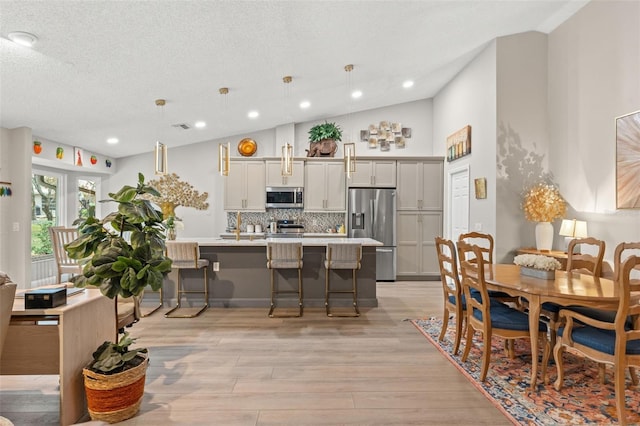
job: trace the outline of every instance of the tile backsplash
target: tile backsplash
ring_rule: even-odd
[[[245,232],[247,225],[256,225],[260,224],[264,230],[267,230],[271,221],[276,220],[290,219],[304,225],[306,233],[318,233],[327,232],[328,229],[334,229],[338,226],[345,224],[345,213],[340,212],[316,213],[304,212],[297,209],[274,209],[264,212],[241,212],[241,222],[240,231]],[[236,226],[237,212],[227,212],[227,230],[233,230]]]

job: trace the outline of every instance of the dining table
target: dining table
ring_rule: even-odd
[[[579,273],[556,270],[554,279],[545,279],[521,275],[520,266],[513,264],[490,264],[485,266],[485,281],[488,290],[495,290],[524,298],[528,301],[529,309],[528,308],[532,357],[531,383],[530,387],[534,389],[537,382],[539,329],[538,325],[542,303],[550,302],[565,306],[581,306],[609,310],[617,310],[619,299],[619,291],[613,280]]]

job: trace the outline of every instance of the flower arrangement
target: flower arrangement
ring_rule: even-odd
[[[557,218],[565,217],[566,211],[566,202],[561,195],[559,191],[554,185],[545,183],[538,183],[528,190],[524,198],[523,209],[527,220],[538,222],[550,222]]]
[[[551,257],[546,256],[542,255],[528,254],[524,254],[514,257],[514,264],[525,267],[541,270],[550,271],[558,269],[561,269],[562,266],[559,261]]]
[[[201,210],[206,210],[209,205],[206,201],[208,195],[207,191],[201,194],[190,184],[181,180],[177,174],[174,173],[162,176],[159,180],[151,180],[146,184],[157,189],[161,196],[149,195],[146,197],[160,206],[165,220],[175,215],[175,208],[179,206],[192,207]]]

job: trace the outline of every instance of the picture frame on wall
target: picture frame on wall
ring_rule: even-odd
[[[486,178],[477,178],[474,180],[475,188],[475,198],[478,199],[485,199],[487,198],[486,187]]]
[[[368,141],[369,137],[369,131],[367,130],[361,130],[360,133],[360,140],[364,142]]]
[[[619,117],[615,118],[616,132],[616,207],[619,209],[640,209],[640,111],[636,111]]]
[[[468,125],[448,136],[446,142],[446,153],[447,161],[451,162],[467,155],[471,154],[471,126]]]

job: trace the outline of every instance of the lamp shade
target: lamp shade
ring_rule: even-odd
[[[576,219],[575,223],[574,236],[576,238],[584,238],[588,237],[587,228],[587,222],[585,221],[577,221]]]
[[[559,233],[559,235],[568,237],[572,237],[574,236],[576,220],[566,220],[566,219],[562,221],[561,227]]]
[[[578,238],[583,238],[587,237],[587,225],[586,221],[581,221],[574,219],[570,220],[563,220],[560,228],[559,235],[567,237]]]

